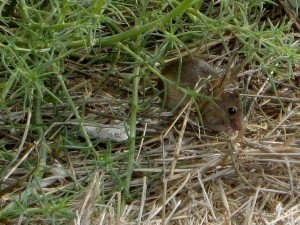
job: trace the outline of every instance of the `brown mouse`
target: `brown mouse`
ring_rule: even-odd
[[[158,89],[165,91],[162,97],[165,107],[169,110],[176,110],[188,103],[191,97],[187,97],[177,86],[195,90],[197,84],[201,79],[207,82],[201,89],[200,93],[207,95],[211,94],[209,90],[214,86],[213,83],[217,83],[220,78],[215,69],[211,67],[208,63],[198,58],[184,57],[180,67],[180,61],[178,60],[166,65],[162,73],[168,80],[175,82],[175,84],[161,81],[158,84]],[[201,112],[202,119],[205,127],[218,132],[223,132],[229,135],[233,135],[237,131],[241,131],[243,128],[243,114],[242,103],[238,91],[230,92],[224,92],[214,102],[216,103],[207,102],[203,108],[204,108]],[[196,104],[199,104],[205,100],[198,99]],[[181,69],[181,73],[177,72]]]

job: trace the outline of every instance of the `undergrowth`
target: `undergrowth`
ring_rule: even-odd
[[[147,168],[155,165],[147,155],[147,151],[151,151],[150,146],[143,146],[143,142],[159,136],[164,128],[157,128],[156,132],[144,136],[143,131],[149,119],[157,114],[152,114],[151,107],[155,106],[160,109],[157,99],[159,92],[156,87],[158,78],[165,79],[160,72],[166,61],[184,54],[197,54],[212,61],[221,69],[227,68],[231,56],[237,52],[236,64],[244,64],[243,70],[259,71],[259,75],[254,73],[253,79],[265,81],[280,102],[276,79],[291,80],[295,78],[295,65],[299,65],[299,38],[293,31],[293,25],[280,6],[271,0],[259,1],[197,1],[187,0],[181,1],[105,1],[101,0],[87,1],[32,1],[3,1],[0,6],[1,88],[0,108],[1,116],[0,175],[1,179],[0,188],[1,202],[0,223],[49,224],[64,224],[68,221],[76,221],[79,225],[87,217],[82,210],[83,204],[82,200],[87,194],[88,187],[95,191],[89,203],[94,202],[93,210],[99,217],[98,223],[108,224],[119,221],[142,221],[139,209],[134,209],[135,213],[126,214],[129,205],[142,201],[143,185],[150,185],[148,192],[151,197],[153,186],[164,177],[150,171],[134,173],[135,169]],[[90,137],[85,128],[86,123],[105,124],[120,122],[126,125],[128,140],[120,143],[102,143]],[[243,78],[242,85],[243,94],[251,93],[252,85],[249,78]],[[94,179],[98,182],[100,191],[91,184]],[[108,210],[109,219],[103,215],[105,204]],[[245,102],[245,107],[249,109],[251,102],[248,98]],[[136,176],[147,180],[134,182]],[[280,103],[283,116],[287,109]],[[150,212],[151,208],[144,208],[145,215]]]

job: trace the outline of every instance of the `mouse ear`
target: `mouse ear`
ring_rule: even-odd
[[[218,78],[216,78],[209,81],[209,88],[208,86],[209,91],[212,91],[218,84],[220,79]]]

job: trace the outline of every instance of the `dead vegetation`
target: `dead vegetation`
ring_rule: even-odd
[[[163,63],[165,59],[149,59],[151,55],[139,56],[147,60],[140,62],[132,52],[108,47],[96,47],[86,57],[84,51],[78,51],[78,55],[64,59],[64,81],[70,97],[63,92],[63,86],[58,76],[45,81],[43,85],[49,88],[54,96],[45,94],[39,109],[35,99],[39,96],[34,88],[29,88],[29,96],[26,101],[21,89],[10,89],[1,109],[1,191],[0,223],[11,224],[185,224],[300,224],[299,184],[300,170],[300,81],[299,50],[295,50],[292,60],[283,59],[275,49],[288,45],[289,40],[271,50],[271,45],[262,46],[264,42],[247,45],[240,40],[253,40],[249,37],[244,39],[235,34],[223,32],[223,42],[215,38],[205,40],[205,48],[202,40],[189,42],[180,51],[197,51],[212,62],[220,71],[224,71],[231,55],[235,53],[236,45],[242,46],[234,65],[247,62],[238,75],[240,89],[244,100],[246,128],[242,137],[233,140],[221,134],[217,135],[202,128],[195,118],[194,108],[188,105],[181,115],[173,117],[161,111],[159,94],[155,87],[159,79],[151,69],[157,61]],[[101,143],[95,139],[87,140],[80,128],[80,123],[107,126],[124,125],[128,131],[134,125],[136,130],[133,167],[129,166],[132,145],[128,141]],[[299,36],[290,27],[284,37],[293,39],[294,48],[299,48]],[[156,52],[155,44],[164,42],[158,36],[156,40],[152,35],[147,46],[147,52]],[[135,103],[133,99],[134,91],[138,93],[136,121],[133,125],[131,115]],[[261,13],[275,15],[270,18],[278,22],[278,5],[270,10],[263,9]],[[132,76],[137,66],[139,77],[138,89],[134,89]],[[131,174],[129,193],[126,193],[126,178],[129,170]],[[169,50],[166,59],[178,56],[177,50]],[[262,35],[267,43],[275,32]],[[37,123],[36,110],[40,110],[41,124]],[[221,5],[215,2],[215,7],[222,12]],[[261,48],[246,52],[252,46]],[[152,1],[147,10],[156,5]],[[8,84],[8,75],[2,82]],[[76,110],[69,105],[71,100]]]

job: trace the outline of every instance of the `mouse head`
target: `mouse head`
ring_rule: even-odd
[[[243,112],[242,103],[238,91],[233,92],[226,92],[221,95],[218,100],[215,101],[216,104],[210,103],[208,104],[203,113],[203,118],[204,124],[206,128],[220,132],[224,132],[229,135],[235,134],[235,131],[241,131],[243,128]]]

